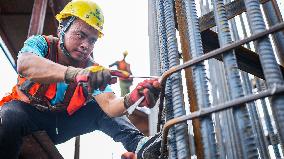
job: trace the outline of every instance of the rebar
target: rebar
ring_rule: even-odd
[[[272,46],[268,37],[267,37],[262,38],[255,41],[256,45],[256,49],[260,59],[265,78],[268,87],[270,88],[272,85],[277,84],[283,84],[284,82],[283,77],[280,71],[280,69],[277,63],[276,58],[273,52]],[[245,5],[247,10],[248,16],[248,21],[251,28],[252,34],[259,33],[265,30],[265,25],[262,14],[261,15],[260,5],[258,0],[245,0]],[[280,96],[275,96],[271,98],[273,114],[275,119],[278,130],[278,131],[280,138],[281,145],[283,145],[284,137],[284,106],[283,108],[284,102],[284,96],[278,95]]]
[[[174,10],[173,1],[171,0],[164,0],[164,9],[165,23],[167,39],[168,56],[169,64],[169,68],[179,65],[179,56],[176,36],[175,25],[174,13],[173,8]],[[171,83],[172,99],[173,111],[173,115],[175,118],[180,116],[185,115],[185,111],[183,103],[183,99],[181,75],[179,71],[176,73],[172,74],[170,78]],[[189,146],[188,139],[187,124],[185,123],[180,123],[182,124],[175,125],[175,135],[177,150],[177,157],[181,159],[185,158],[183,159],[189,158]]]
[[[169,70],[169,61],[168,57],[167,38],[166,28],[165,23],[166,25],[165,16],[163,3],[164,1],[163,0],[159,0],[157,1],[156,2],[157,9],[158,25],[159,43],[161,62],[161,69],[162,73],[163,73],[168,70]],[[167,84],[165,90],[166,99],[165,103],[165,107],[161,106],[159,108],[159,113],[158,125],[160,124],[164,125],[165,120],[169,120],[173,118],[174,118],[173,108],[172,93],[172,88],[171,80],[170,77],[167,81]],[[175,128],[174,128],[170,130],[169,140],[168,151],[170,156],[167,156],[171,159],[173,159],[177,158],[177,152],[176,137]],[[160,114],[165,111],[166,114]],[[160,126],[157,127],[158,131],[159,131]]]
[[[192,1],[183,0],[183,5],[185,8],[185,13],[187,18],[188,28],[188,32],[190,44],[191,54],[193,58],[199,57],[199,56],[203,55],[203,51],[201,41],[200,29],[199,28],[198,19],[196,11],[195,3],[196,2]],[[204,108],[210,107],[209,96],[208,83],[205,70],[205,66],[203,62],[201,62],[192,67],[193,69],[193,80],[198,103],[199,109]],[[204,153],[204,158],[217,158],[218,156],[217,148],[214,129],[211,115],[209,115],[205,118],[201,119],[201,124],[202,138]]]

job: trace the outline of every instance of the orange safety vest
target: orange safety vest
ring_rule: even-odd
[[[58,104],[54,105],[50,105],[50,100],[54,98],[56,94],[57,83],[45,84],[36,83],[29,80],[19,75],[17,84],[13,88],[11,93],[0,100],[0,106],[7,102],[14,100],[20,100],[35,106],[44,110],[48,109],[52,111],[58,111],[62,110],[67,109],[68,114],[71,115],[83,106],[84,106],[88,98],[88,94],[84,88],[80,85],[73,83],[69,84],[67,88],[62,102]],[[58,39],[54,37],[50,36],[44,36],[48,44],[48,52],[46,58],[54,62],[57,62],[57,49]],[[89,65],[97,65],[90,61],[89,60]]]
[[[130,68],[130,64],[126,63],[126,61],[124,60],[122,60],[120,61],[117,62],[117,67],[120,71],[121,70],[131,73]],[[130,78],[123,78],[119,77],[120,80],[125,81],[131,82],[134,81]]]

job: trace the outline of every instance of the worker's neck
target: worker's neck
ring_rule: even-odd
[[[83,65],[85,62],[73,60],[71,57],[68,57],[64,54],[59,45],[58,46],[58,63],[66,66],[82,67],[84,67]]]

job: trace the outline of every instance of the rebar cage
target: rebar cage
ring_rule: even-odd
[[[163,136],[161,158],[237,158],[283,158],[284,124],[284,82],[283,77],[284,67],[284,25],[282,17],[283,11],[283,1],[279,0],[214,0],[210,2],[206,0],[195,1],[191,0],[149,0],[149,30],[151,65],[151,75],[161,75],[162,92],[158,104],[158,112],[157,131],[162,130]]]

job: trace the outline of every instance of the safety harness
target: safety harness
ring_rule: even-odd
[[[37,90],[33,95],[30,93],[32,88],[39,84],[34,82],[33,82],[28,79],[27,79],[20,85],[18,85],[19,90],[25,94],[29,99],[30,100],[30,104],[34,106],[38,109],[42,111],[48,110],[53,111],[61,111],[66,109],[69,104],[70,101],[75,89],[77,85],[74,83],[70,83],[68,86],[64,96],[63,102],[55,105],[51,105],[49,101],[48,96],[52,98],[53,97],[55,96],[56,92],[56,83],[50,84],[40,84],[39,88]],[[46,58],[54,62],[57,62],[57,49],[58,39],[54,37],[50,36],[45,36],[46,39],[48,43],[49,49]],[[50,93],[46,91],[51,90]]]
[[[35,107],[41,111],[49,111],[58,112],[66,110],[69,115],[71,115],[78,110],[87,103],[91,99],[86,88],[81,85],[77,85],[76,83],[70,83],[67,88],[62,102],[57,104],[53,105],[49,102],[56,96],[57,83],[46,84],[42,84],[34,82],[19,75],[17,85],[14,86],[12,92],[8,95],[4,97],[0,100],[0,106],[3,106],[7,102],[14,100],[20,100],[28,103]],[[54,62],[58,61],[57,55],[57,51],[58,39],[52,36],[44,36],[48,44],[48,50],[47,54],[45,58],[46,58]],[[94,62],[91,57],[86,64],[86,66],[99,65]]]

